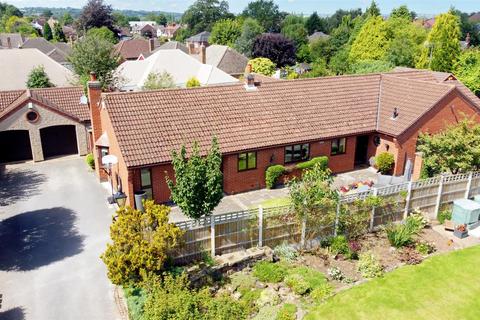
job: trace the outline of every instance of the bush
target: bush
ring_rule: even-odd
[[[320,165],[322,168],[323,169],[327,169],[328,167],[328,157],[324,156],[320,156],[322,157],[316,157],[311,159],[311,160],[297,164],[296,167],[298,169],[303,170],[313,168],[314,165],[318,163],[320,163]]]
[[[386,152],[384,152],[375,157],[375,164],[378,170],[383,174],[387,174],[391,173],[392,170],[394,165],[394,158],[393,154]]]
[[[277,182],[278,178],[282,175],[283,175],[286,170],[284,166],[280,165],[275,165],[271,166],[266,169],[265,179],[267,189],[270,189],[274,187]]]
[[[359,259],[358,266],[358,270],[361,274],[363,278],[372,278],[381,277],[383,274],[383,268],[374,255],[368,252],[360,254]]]
[[[146,297],[146,293],[143,289],[135,287],[125,287],[124,290],[124,295],[125,295],[128,308],[129,317],[133,320],[142,320],[143,308],[145,303]]]
[[[332,294],[332,288],[328,283],[324,283],[322,286],[318,287],[311,291],[310,296],[314,301],[314,302],[319,303]]]
[[[417,234],[426,226],[428,222],[427,221],[423,215],[419,213],[413,213],[405,219],[405,224],[412,234],[412,235]]]
[[[252,68],[252,72],[267,76],[271,76],[274,74],[276,65],[269,59],[267,58],[254,58],[256,59],[251,59],[248,63],[250,64]]]
[[[327,271],[328,276],[333,280],[339,281],[343,281],[346,278],[342,271],[337,267],[332,267],[331,269],[330,267]]]
[[[245,307],[240,303],[234,300],[229,296],[222,296],[218,297],[209,299],[205,305],[206,309],[206,314],[201,319],[219,320],[242,319],[247,319],[247,313]]]
[[[339,254],[348,255],[350,251],[347,239],[344,235],[338,235],[340,236],[333,237],[332,240],[330,247],[330,251],[335,255]]]
[[[420,242],[422,243],[417,243],[415,247],[416,251],[423,255],[427,255],[433,253],[435,250],[435,246],[432,244],[425,242]]]
[[[452,216],[452,211],[448,209],[443,209],[445,210],[441,210],[438,214],[437,219],[440,223],[440,224],[444,224],[445,220],[451,220]]]
[[[192,77],[188,79],[186,83],[186,87],[189,88],[200,87],[201,85],[200,81],[195,77]]]
[[[349,251],[346,256],[349,259],[358,259],[358,256],[361,249],[361,245],[358,241],[352,240],[348,242]]]
[[[256,263],[253,269],[253,275],[263,282],[276,283],[283,281],[287,274],[287,268],[279,263],[275,263],[266,261],[261,261]]]
[[[392,246],[396,248],[400,248],[408,245],[413,242],[413,235],[411,230],[404,224],[390,224],[385,227],[386,234],[389,241]]]
[[[292,290],[295,294],[302,295],[306,294],[311,288],[308,282],[299,274],[291,274],[286,277],[284,281],[287,286],[292,289]]]
[[[294,320],[296,319],[296,315],[297,309],[296,305],[287,303],[285,304],[284,304],[280,310],[277,315],[276,320]]]
[[[310,290],[312,290],[323,285],[326,281],[325,275],[321,272],[315,270],[311,268],[304,266],[300,266],[292,268],[291,269],[287,271],[289,275],[296,274],[302,277],[308,284]]]
[[[276,256],[280,258],[280,259],[289,263],[293,262],[297,259],[298,255],[298,254],[297,250],[292,247],[292,246],[285,242],[275,247],[274,252]]]
[[[95,162],[94,157],[92,153],[88,153],[85,159],[85,160],[87,164],[91,169],[95,169]]]

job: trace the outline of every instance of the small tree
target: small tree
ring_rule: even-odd
[[[445,172],[450,172],[454,174],[480,169],[480,125],[474,121],[469,119],[465,119],[458,124],[449,126],[444,130],[436,134],[420,134],[418,141],[418,150],[423,153],[424,164],[423,172],[431,176]]]
[[[191,218],[197,219],[201,217],[210,215],[215,207],[219,204],[223,196],[223,188],[221,166],[222,159],[218,144],[217,139],[213,137],[211,148],[205,158],[200,155],[198,143],[194,142],[191,155],[187,158],[186,146],[182,146],[179,153],[173,150],[173,166],[175,173],[175,183],[167,176],[167,183],[172,195],[172,199],[180,208],[184,214]]]
[[[317,31],[321,31],[325,29],[323,21],[318,15],[316,11],[312,13],[306,21],[305,24],[306,29],[307,27],[308,33],[310,35]]]
[[[115,30],[115,19],[114,19],[112,6],[105,4],[103,0],[89,0],[87,4],[82,8],[82,11],[77,21],[77,27],[78,31],[82,32],[90,29],[95,27],[99,28],[106,27],[111,30]]]
[[[240,36],[238,37],[235,43],[235,49],[248,57],[251,57],[254,43],[257,37],[264,32],[263,27],[255,20],[251,18],[247,18],[244,22],[242,27]]]
[[[53,35],[52,30],[49,24],[50,23],[45,23],[44,27],[43,28],[43,36],[47,41],[51,41],[53,39]]]
[[[382,60],[386,54],[388,48],[387,27],[381,16],[372,16],[367,19],[356,37],[351,47],[349,58],[353,61],[366,60]]]
[[[463,51],[458,61],[454,66],[453,71],[456,77],[478,96],[480,96],[480,49],[476,48],[474,48]]]
[[[209,43],[212,44],[227,45],[225,46],[233,47],[237,39],[241,34],[242,30],[241,29],[241,25],[238,20],[229,19],[225,19],[219,21],[214,24],[211,33],[209,40]]]
[[[51,82],[42,65],[39,66],[35,67],[34,67],[29,74],[27,79],[26,86],[29,88],[43,88],[52,87],[54,86]]]
[[[105,40],[113,44],[115,44],[119,41],[117,37],[111,30],[106,27],[102,27],[98,28],[95,27],[90,29],[87,32],[87,36],[94,37]]]
[[[291,40],[286,38],[281,34],[276,34],[270,33],[268,34],[263,34],[256,38],[253,48],[252,55],[255,58],[260,57],[269,58],[273,62],[279,67],[282,67],[295,64],[296,60],[296,47],[295,42]]]
[[[200,81],[195,77],[190,77],[187,82],[186,85],[187,88],[200,87],[201,85]]]
[[[275,65],[270,59],[266,58],[256,58],[249,61],[250,66],[251,64],[252,70],[255,74],[256,73],[268,76],[272,76],[274,74],[275,70]]]
[[[176,87],[174,80],[171,74],[169,74],[169,73],[165,71],[161,73],[155,73],[153,72],[149,73],[143,87],[143,90],[154,90],[168,88],[172,88]]]
[[[144,201],[144,212],[128,207],[123,207],[118,210],[110,229],[110,235],[112,242],[108,244],[106,250],[101,257],[108,269],[108,276],[112,283],[119,285],[124,285],[140,281],[153,274],[157,274],[163,270],[169,254],[176,246],[182,234],[181,230],[174,224],[169,222],[168,216],[170,211],[169,207],[161,205],[157,205],[152,201]]]
[[[57,42],[66,42],[66,38],[61,25],[59,23],[55,23],[54,25],[53,34],[53,40]]]

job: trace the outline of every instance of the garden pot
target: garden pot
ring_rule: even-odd
[[[455,230],[453,234],[455,236],[458,238],[462,239],[468,237],[468,231],[466,230],[462,232],[463,231]]]

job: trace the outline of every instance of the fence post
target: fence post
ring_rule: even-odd
[[[305,215],[302,219],[301,232],[301,248],[303,248],[305,247],[306,229],[306,217]]]
[[[470,172],[468,178],[467,186],[466,187],[465,198],[468,199],[469,197],[470,192],[471,188],[472,180],[473,176],[473,172]]]
[[[404,219],[406,219],[407,218],[410,205],[411,200],[412,188],[413,182],[410,180],[408,183],[407,192],[407,196],[405,200],[406,201],[404,211]]]
[[[259,218],[258,225],[258,246],[261,247],[263,246],[263,208],[260,204],[258,210],[258,220]]]
[[[435,209],[435,211],[434,213],[436,218],[438,215],[438,213],[440,209],[441,201],[443,190],[443,184],[445,175],[443,174],[441,174],[439,184],[438,192]]]
[[[372,209],[370,223],[370,231],[373,231],[374,226],[375,210],[375,206],[373,206]],[[373,188],[373,195],[375,198],[378,194],[378,190],[377,188]]]
[[[341,203],[340,196],[337,202],[336,211],[336,215],[334,225],[334,234],[335,238],[337,236],[337,232],[339,221],[340,211],[341,207]]]
[[[210,215],[211,235],[211,256],[214,257],[215,255],[215,219],[213,215],[211,217]]]

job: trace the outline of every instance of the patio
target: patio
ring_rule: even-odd
[[[288,187],[282,187],[274,189],[261,189],[238,194],[225,196],[215,210],[213,214],[221,214],[245,210],[262,205],[278,206],[287,204],[286,200],[289,192]],[[377,176],[376,169],[371,167],[338,174],[334,176],[334,181],[333,185],[337,190],[342,186],[348,185],[359,181],[372,180],[375,184],[377,181]],[[171,222],[183,221],[188,219],[177,206],[172,206],[170,217]]]

